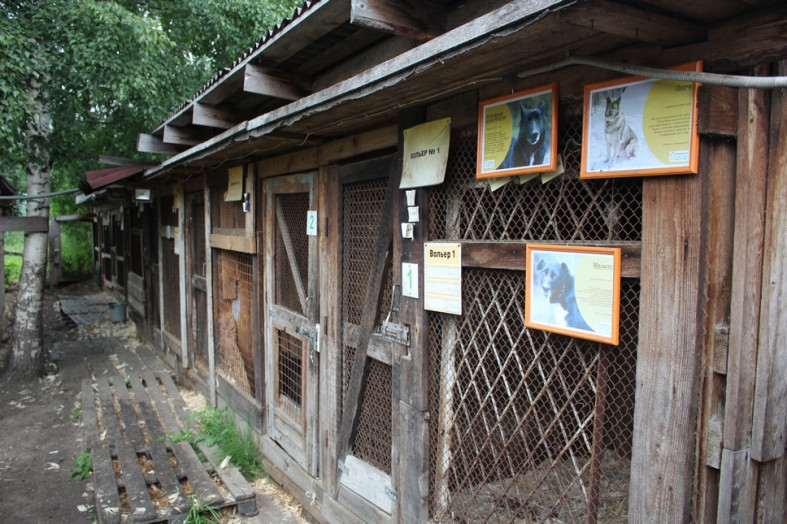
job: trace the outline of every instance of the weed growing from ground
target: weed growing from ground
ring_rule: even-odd
[[[93,468],[92,459],[90,454],[88,451],[84,451],[74,459],[74,466],[71,471],[69,476],[69,480],[83,480],[88,478],[92,472]]]
[[[79,405],[75,406],[71,413],[71,416],[73,420],[77,420],[78,419],[82,409],[82,404],[77,404]]]
[[[225,455],[229,456],[232,464],[236,466],[246,479],[252,482],[265,473],[262,456],[258,448],[251,429],[248,423],[244,429],[239,429],[232,413],[225,408],[219,409],[209,408],[202,412],[195,414],[194,419],[200,427],[200,437],[209,445],[217,445]]]
[[[216,523],[218,522],[219,514],[215,508],[202,501],[196,497],[191,497],[189,500],[189,510],[183,523],[184,524],[201,524]]]

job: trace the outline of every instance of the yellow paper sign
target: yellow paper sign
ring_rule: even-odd
[[[429,122],[412,127],[404,131],[404,148],[403,171],[400,185],[400,189],[430,186],[442,183],[445,176],[450,138],[451,118],[446,118]]]
[[[242,199],[243,187],[243,166],[237,166],[229,169],[228,176],[228,190],[225,195],[225,201],[239,201]]]

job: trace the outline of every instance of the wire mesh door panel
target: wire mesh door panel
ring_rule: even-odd
[[[365,314],[364,304],[373,264],[374,249],[380,227],[387,182],[387,178],[373,178],[372,174],[342,185],[342,264],[341,268],[343,341],[342,400],[344,405],[348,394],[357,346],[357,332]],[[341,483],[353,490],[361,489],[360,494],[385,511],[390,512],[391,500],[385,497],[374,497],[373,493],[382,492],[389,486],[392,464],[392,407],[393,397],[392,366],[373,351],[369,350],[370,363],[365,390],[359,401],[360,405],[357,427],[351,446],[352,455],[341,459],[354,465],[343,470]],[[384,273],[382,306],[375,321],[376,326],[381,326],[390,305],[392,273],[390,262]],[[363,475],[363,482],[355,486],[355,475]],[[377,336],[371,335],[370,348],[374,346]]]
[[[280,444],[294,460],[312,475],[317,475],[317,394],[319,365],[317,349],[317,305],[316,237],[307,235],[307,215],[315,201],[313,187],[314,175],[309,174],[267,180],[264,191],[265,310],[268,314],[266,336],[266,399],[269,409],[269,435]]]
[[[524,322],[526,281],[524,272],[490,267],[464,267],[462,274],[462,316],[429,313],[430,402],[434,415],[430,420],[430,510],[435,522],[626,522],[627,516],[639,314],[639,279],[623,278],[621,285],[620,310],[620,344],[616,347],[526,328]],[[561,107],[559,146],[566,173],[551,182],[509,183],[493,192],[486,182],[475,180],[476,129],[457,130],[452,137],[446,182],[430,191],[429,239],[488,241],[520,240],[568,243],[641,242],[641,181],[636,179],[580,180],[581,108],[577,105]]]

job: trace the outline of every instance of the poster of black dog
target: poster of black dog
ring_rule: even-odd
[[[557,165],[556,143],[557,139],[557,83],[538,88],[524,91],[482,102],[479,108],[479,152],[477,177],[481,178],[507,176],[521,174],[554,171]]]
[[[539,246],[527,245],[526,326],[582,338],[617,344],[619,296],[619,250],[581,246]]]

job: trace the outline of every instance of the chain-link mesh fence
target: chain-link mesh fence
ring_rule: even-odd
[[[214,285],[215,289],[214,312],[216,367],[218,372],[231,383],[252,397],[256,396],[255,378],[253,316],[253,259],[251,255],[222,250],[214,249]]]
[[[524,328],[525,274],[520,271],[478,268],[463,268],[463,315],[429,314],[430,390],[430,508],[433,519],[450,522],[626,521],[627,515],[639,304],[639,280],[623,278],[620,305],[620,343],[617,347]],[[587,242],[639,241],[641,237],[641,181],[634,179],[580,180],[581,107],[574,105],[562,108],[559,145],[566,173],[551,181],[512,182],[493,192],[488,183],[475,180],[476,136],[474,128],[454,132],[446,182],[430,192],[430,240],[509,240]]]

